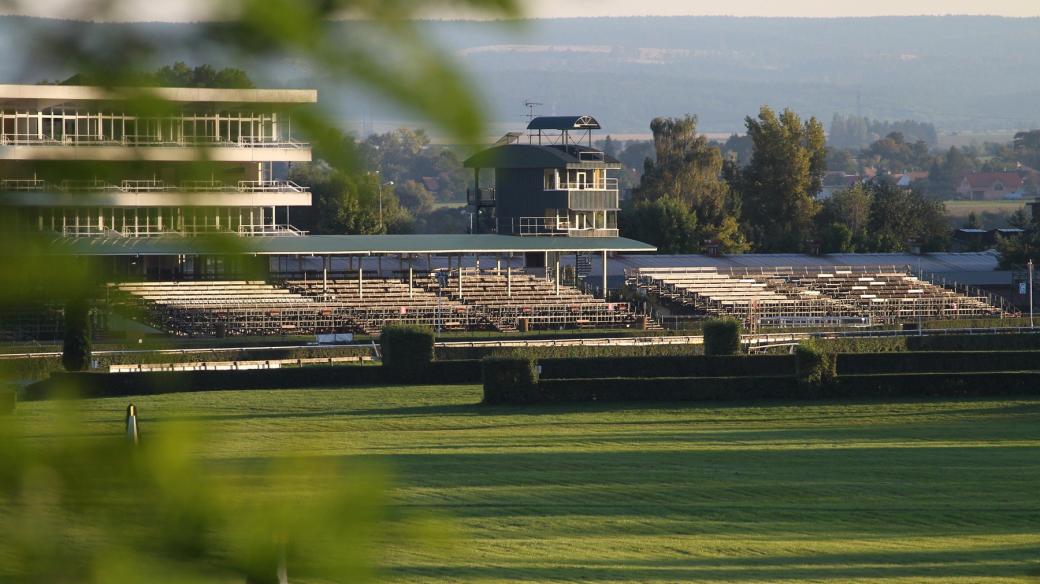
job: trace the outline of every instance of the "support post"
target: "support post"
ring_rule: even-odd
[[[1029,303],[1030,327],[1034,328],[1034,321],[1033,280],[1034,264],[1032,258],[1028,262],[1028,285]]]
[[[555,293],[558,297],[560,294],[560,256],[559,252],[554,254],[555,258]]]
[[[458,293],[460,298],[462,298],[463,292],[463,278],[462,257],[460,254],[458,262]]]
[[[506,271],[507,279],[507,296],[511,298],[511,260],[507,265]]]
[[[409,261],[408,274],[409,296],[411,299],[413,296],[414,289],[413,278],[413,269],[411,261]]]
[[[363,298],[363,258],[359,257],[358,268],[358,286],[359,298]]]
[[[607,300],[607,273],[608,267],[607,250],[603,250],[602,253],[602,282],[603,298]]]
[[[330,256],[323,256],[323,300],[327,300],[328,274],[329,268],[331,261]]]
[[[382,266],[382,255],[378,255],[380,256],[377,256],[377,274],[380,279],[383,275]]]

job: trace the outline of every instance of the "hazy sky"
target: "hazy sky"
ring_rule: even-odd
[[[865,2],[861,0],[748,0],[705,1],[686,0],[521,0],[527,16],[543,18],[585,16],[682,15],[785,16],[808,16],[812,17],[941,14],[988,14],[1010,16],[1040,16],[1040,0],[876,0]],[[213,2],[209,0],[123,0],[124,7],[114,20],[155,20],[178,21],[206,19]],[[0,8],[0,12],[28,14],[38,16],[92,18],[82,12],[85,5],[93,4],[79,0],[22,0],[13,2],[18,8]],[[460,15],[450,14],[437,16],[455,17]]]

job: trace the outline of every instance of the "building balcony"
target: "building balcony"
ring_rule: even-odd
[[[193,237],[207,235],[225,235],[261,237],[282,237],[305,236],[308,232],[287,224],[240,225],[236,228],[221,228],[210,225],[185,225],[178,228],[161,228],[153,225],[137,228],[129,226],[119,229],[82,224],[84,225],[67,225],[61,228],[61,234],[65,237],[126,238],[151,237]]]
[[[525,236],[554,236],[577,237],[618,237],[619,233],[618,228],[578,228],[572,225],[567,218],[541,217],[520,217],[518,235]]]
[[[306,162],[312,159],[310,144],[290,139],[254,139],[220,140],[214,139],[170,140],[147,136],[125,136],[120,139],[111,139],[95,136],[79,136],[67,135],[57,139],[44,137],[4,134],[0,136],[0,160],[85,160],[110,161],[133,160],[164,161],[184,161],[207,160],[217,162],[267,162],[271,161]]]
[[[161,180],[124,180],[117,184],[96,180],[68,180],[55,184],[36,179],[0,179],[0,206],[65,207],[162,207],[189,206],[201,207],[216,206],[239,207],[292,206],[308,206],[312,203],[310,190],[290,181],[239,181],[235,184],[228,184],[217,181],[187,181],[177,184],[169,184]]]
[[[471,206],[482,207],[492,207],[496,205],[496,191],[494,187],[488,188],[467,189],[467,204]]]

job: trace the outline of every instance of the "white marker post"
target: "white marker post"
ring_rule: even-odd
[[[125,429],[127,440],[131,443],[136,445],[139,441],[139,437],[136,406],[131,403],[127,406],[126,413],[126,418]]]

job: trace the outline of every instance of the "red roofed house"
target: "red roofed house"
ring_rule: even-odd
[[[1013,199],[1021,198],[1024,193],[1024,178],[1019,172],[985,172],[981,173],[970,173],[964,176],[956,192],[963,197],[975,200]]]

